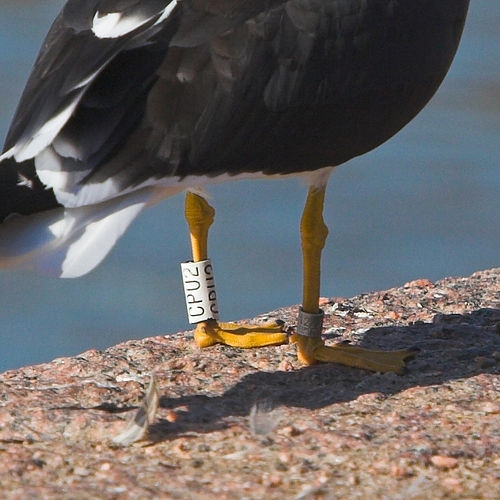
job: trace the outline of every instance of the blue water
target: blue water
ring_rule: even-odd
[[[336,169],[330,181],[324,215],[331,232],[324,254],[322,295],[328,296],[348,296],[372,290],[388,288],[422,276],[434,280],[451,275],[467,275],[475,271],[500,265],[500,175],[498,171],[500,147],[500,2],[473,1],[461,47],[447,79],[428,107],[399,135],[375,151]],[[90,348],[103,348],[123,340],[173,332],[187,328],[178,263],[189,258],[189,247],[183,215],[182,195],[163,202],[137,220],[106,261],[90,275],[77,280],[56,280],[24,272],[0,272],[0,371],[78,353]],[[244,318],[301,301],[301,261],[298,226],[306,191],[297,180],[229,183],[210,188],[217,214],[211,237],[210,254],[215,266],[220,308],[225,319]],[[3,0],[0,6],[0,143],[5,137],[7,127],[44,34],[63,2],[54,0]]]

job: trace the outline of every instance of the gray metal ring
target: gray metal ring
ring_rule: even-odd
[[[324,311],[320,309],[320,313],[308,313],[304,311],[301,306],[299,310],[297,326],[297,334],[309,337],[321,337],[323,326]]]

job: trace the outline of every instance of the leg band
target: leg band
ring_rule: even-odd
[[[182,263],[181,267],[184,289],[188,318],[189,322],[193,324],[212,319],[217,320],[219,316],[217,302],[213,269],[210,259],[206,259],[198,262],[190,262]]]
[[[324,312],[321,309],[319,313],[314,314],[305,312],[301,307],[299,311],[297,327],[297,334],[309,337],[314,337],[316,338],[321,337],[322,332]]]

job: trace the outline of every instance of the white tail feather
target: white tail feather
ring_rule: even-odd
[[[69,209],[60,208],[27,216],[15,215],[6,220],[0,227],[0,268],[18,267],[31,268],[43,273],[68,278],[78,277],[91,271],[103,260],[131,223],[145,207],[152,203],[154,194],[153,189],[144,189],[123,197],[114,199],[101,204]]]

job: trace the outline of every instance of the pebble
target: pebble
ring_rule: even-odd
[[[441,455],[435,455],[430,458],[430,462],[436,467],[440,469],[451,469],[457,467],[458,463],[457,459],[452,457]]]
[[[301,433],[302,435],[302,430],[293,425],[289,425],[289,426],[284,427],[281,432],[283,434],[291,437],[300,435]]]
[[[90,473],[90,472],[87,468],[83,467],[75,467],[73,471],[73,474],[79,476],[84,477],[89,475]]]
[[[401,465],[393,465],[391,468],[391,475],[394,477],[401,478],[410,477],[412,474],[411,470],[406,467],[407,466]]]
[[[487,401],[482,404],[481,409],[484,413],[489,414],[500,414],[500,404],[491,401]]]
[[[171,423],[175,423],[177,421],[178,417],[177,413],[176,412],[172,410],[169,410],[166,412],[165,419],[166,420]]]
[[[261,480],[263,485],[267,487],[274,488],[279,487],[282,483],[282,479],[281,475],[274,473],[266,473],[268,472],[264,473]]]
[[[433,287],[434,285],[430,280],[426,279],[417,279],[412,281],[411,281],[404,284],[404,288],[414,288],[412,287],[422,288]]]
[[[286,371],[286,372],[290,371],[294,371],[294,367],[292,363],[289,360],[285,359],[281,361],[278,367],[278,370],[282,371]]]

